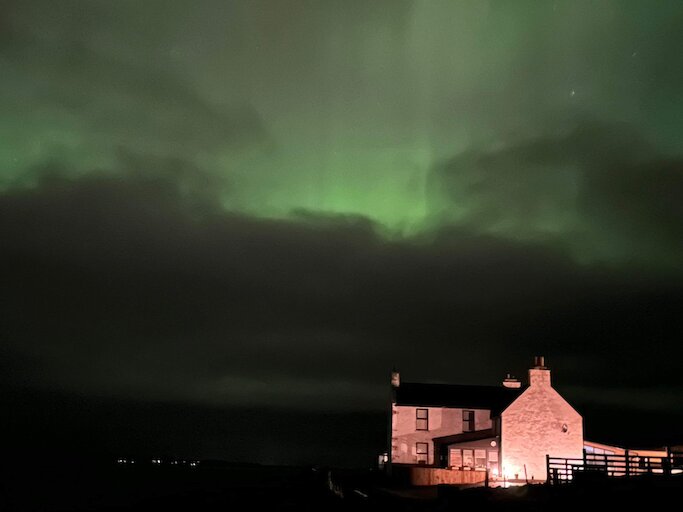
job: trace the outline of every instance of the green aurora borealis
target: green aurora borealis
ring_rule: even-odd
[[[675,267],[680,258],[681,213],[675,198],[662,201],[659,192],[680,191],[680,141],[683,128],[682,14],[679,1],[385,1],[313,1],[175,2],[165,1],[3,2],[2,12],[0,107],[0,183],[4,190],[39,184],[47,175],[73,179],[92,173],[126,177],[133,173],[171,177],[187,196],[219,202],[225,210],[263,217],[289,218],[304,214],[365,216],[389,233],[412,236],[446,225],[506,238],[530,240],[565,248],[582,261],[635,261]],[[635,224],[623,206],[646,212]]]
[[[335,467],[368,467],[384,449],[389,370],[399,367],[403,381],[493,385],[509,372],[521,377],[535,355],[545,355],[559,391],[585,417],[586,438],[628,446],[679,445],[683,422],[683,316],[683,0],[0,0],[0,400],[9,428],[6,461],[34,463],[84,457],[173,456]]]

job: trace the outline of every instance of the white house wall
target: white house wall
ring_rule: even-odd
[[[434,464],[434,446],[432,440],[437,437],[463,433],[462,421],[463,409],[435,407],[426,407],[404,406],[392,404],[392,463],[417,464],[418,460],[416,449],[416,442],[428,442],[428,464]],[[475,430],[480,430],[492,428],[492,424],[489,410],[473,409],[465,409],[475,411]],[[429,430],[416,430],[416,408],[428,409],[429,423]]]
[[[533,379],[531,386],[502,413],[501,430],[501,443],[502,469],[508,478],[525,479],[524,465],[528,479],[546,480],[546,454],[556,457],[582,458],[583,444],[583,430],[582,417],[550,386],[549,371],[547,382],[543,379]]]

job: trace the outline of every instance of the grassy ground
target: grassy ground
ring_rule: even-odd
[[[683,500],[683,478],[643,478],[629,480],[594,480],[563,486],[532,485],[508,489],[458,488],[446,486],[427,488],[396,487],[376,473],[364,471],[340,471],[306,467],[286,467],[247,465],[202,465],[198,467],[150,466],[123,467],[113,464],[97,467],[42,467],[7,468],[0,489],[0,511],[50,511],[197,510],[230,510],[315,511],[392,511],[442,512],[467,509],[516,511],[571,510],[601,508],[633,510]]]

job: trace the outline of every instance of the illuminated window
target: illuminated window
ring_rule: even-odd
[[[474,460],[475,466],[474,466],[476,470],[486,470],[486,450],[482,449],[476,449],[474,455]]]
[[[474,468],[474,451],[471,449],[464,449],[462,450],[463,454],[463,469],[470,470]]]
[[[475,430],[475,412],[471,410],[463,410],[463,432],[471,432]]]
[[[495,450],[488,450],[480,448],[461,448],[450,447],[448,453],[448,466],[453,469],[472,470],[483,471],[490,470],[492,475],[497,476],[499,473],[499,453]]]
[[[460,449],[451,448],[449,451],[449,466],[456,469],[460,469],[462,466],[462,453]]]
[[[499,474],[498,461],[498,451],[488,451],[488,468],[495,477]]]
[[[421,430],[425,431],[429,429],[428,422],[428,416],[429,410],[425,409],[417,408],[416,411],[416,430]]]
[[[416,450],[417,462],[420,464],[426,464],[428,461],[428,443],[424,442],[416,442]]]

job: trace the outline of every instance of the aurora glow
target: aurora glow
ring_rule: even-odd
[[[7,412],[12,444],[7,461],[111,449],[115,460],[137,445],[154,457],[172,453],[270,463],[367,464],[369,454],[383,449],[389,368],[396,366],[416,380],[491,384],[538,353],[550,357],[571,402],[605,436],[649,431],[658,444],[677,443],[683,400],[680,375],[683,291],[683,1],[674,0],[2,0],[0,12],[0,400]],[[614,443],[653,446],[632,437]]]
[[[4,188],[35,183],[45,166],[62,175],[130,172],[130,161],[168,161],[201,177],[190,179],[188,192],[210,187],[225,209],[265,217],[286,217],[297,211],[367,216],[395,233],[412,234],[445,223],[509,238],[546,239],[566,245],[578,258],[620,260],[624,247],[635,243],[628,229],[607,227],[582,208],[589,176],[614,162],[610,155],[629,146],[615,131],[619,125],[630,127],[646,149],[636,156],[639,164],[679,154],[683,122],[682,70],[676,63],[682,50],[680,2],[564,1],[390,1],[110,2],[12,2],[4,4],[0,139],[0,182]],[[654,240],[642,258],[670,263],[682,254],[666,240]],[[592,144],[567,135],[600,124],[589,154],[577,155]],[[550,142],[542,162],[524,153],[541,139]],[[439,170],[450,160],[460,163],[445,185]],[[494,168],[482,170],[479,155],[493,155]],[[492,178],[506,186],[498,192],[486,182]],[[620,172],[610,169],[610,179],[621,180]],[[634,163],[628,151],[619,162]],[[507,208],[501,212],[501,191]]]

